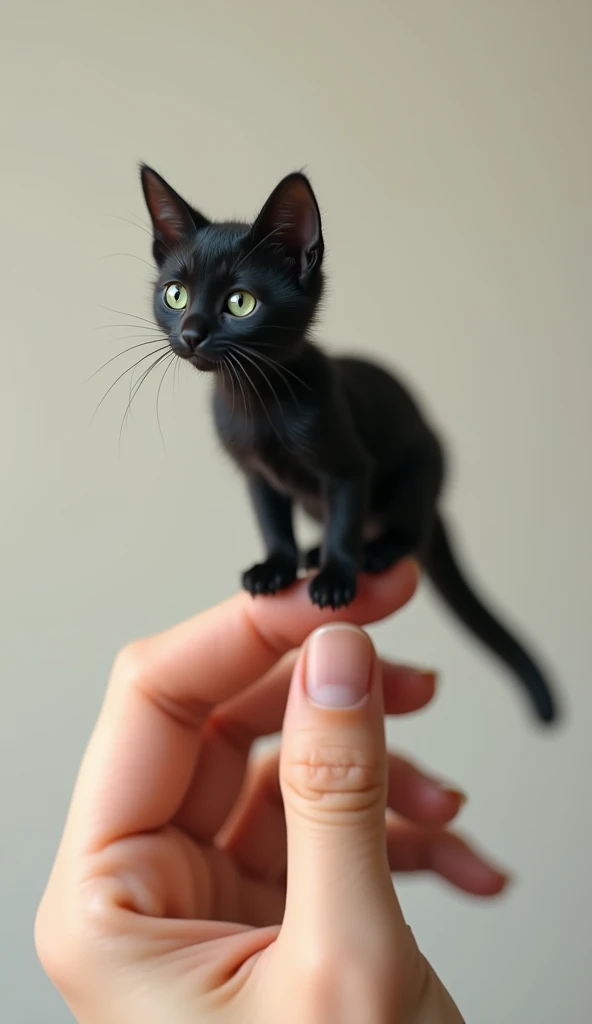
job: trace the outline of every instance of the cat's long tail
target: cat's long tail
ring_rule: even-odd
[[[524,648],[485,607],[465,579],[452,550],[448,529],[438,515],[425,564],[426,571],[437,592],[471,632],[477,637],[512,670],[526,691],[539,719],[549,724],[557,718],[558,710],[549,686],[541,671]]]

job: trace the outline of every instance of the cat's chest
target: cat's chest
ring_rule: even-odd
[[[244,472],[261,476],[275,489],[296,498],[302,496],[318,494],[320,488],[318,477],[312,468],[308,443],[302,432],[302,423],[287,416],[277,418],[270,415],[249,415],[243,412],[230,415],[225,407],[215,407],[215,419],[218,435],[228,453]]]
[[[320,490],[318,477],[314,475],[296,454],[288,450],[278,451],[273,445],[268,450],[247,452],[242,464],[243,469],[248,473],[259,475],[269,483],[273,488],[294,498],[304,498],[318,494]]]

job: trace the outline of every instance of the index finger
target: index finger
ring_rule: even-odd
[[[116,660],[102,709],[81,766],[71,806],[67,830],[78,848],[90,852],[129,835],[163,828],[178,812],[193,775],[199,750],[199,732],[213,704],[226,700],[257,680],[286,652],[301,645],[314,629],[333,618],[362,625],[381,620],[404,605],[414,594],[419,574],[415,563],[408,559],[380,577],[360,577],[359,593],[352,605],[336,613],[312,605],[305,580],[277,596],[254,600],[243,592],[165,632],[129,645]]]

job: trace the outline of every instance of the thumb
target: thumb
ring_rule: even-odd
[[[380,665],[369,636],[361,629],[347,624],[329,624],[313,633],[300,655],[292,681],[283,727],[280,776],[287,825],[288,863],[286,906],[281,936],[295,950],[316,950],[316,955],[341,950],[344,956],[384,957],[385,942],[392,959],[394,939],[407,931],[392,883],[387,856],[385,814],[387,795],[387,764]]]

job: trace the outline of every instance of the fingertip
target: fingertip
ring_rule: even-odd
[[[418,585],[421,573],[419,565],[414,559],[408,558],[402,560],[390,569],[379,575],[360,573],[357,579],[357,594],[350,604],[336,609],[320,608],[312,603],[309,591],[311,573],[298,580],[287,589],[272,596],[257,596],[254,600],[246,593],[244,599],[252,613],[261,617],[272,626],[277,622],[281,626],[286,616],[296,617],[295,629],[305,628],[309,631],[325,624],[341,621],[361,625],[382,620],[408,603],[414,595]]]
[[[511,883],[511,873],[495,867],[471,846],[457,835],[444,833],[434,845],[431,852],[431,865],[433,869],[458,887],[473,895],[486,897],[501,894]]]
[[[396,665],[390,662],[382,661],[385,713],[389,715],[406,714],[422,709],[434,699],[438,686],[439,677],[438,673],[432,670],[422,670],[407,666]]]
[[[469,880],[466,889],[471,895],[483,897],[492,897],[500,895],[510,887],[511,883],[511,877],[500,872],[481,862],[482,874],[475,872],[475,876]]]
[[[431,787],[424,789],[424,801],[423,814],[425,823],[431,825],[447,825],[457,818],[468,799],[465,793],[459,790],[441,786],[434,782]]]
[[[455,807],[455,814],[457,814],[468,801],[468,797],[465,792],[459,789],[446,787],[442,791]]]
[[[388,801],[389,807],[406,820],[422,827],[436,829],[449,824],[459,813],[467,798],[460,790],[446,786],[439,780],[429,776],[411,763],[392,753],[389,758],[389,778]]]
[[[410,557],[401,560],[382,574],[369,576],[365,574],[362,578],[376,594],[382,596],[385,591],[392,600],[395,596],[405,603],[413,597],[419,585],[422,574],[421,564],[415,559]]]

